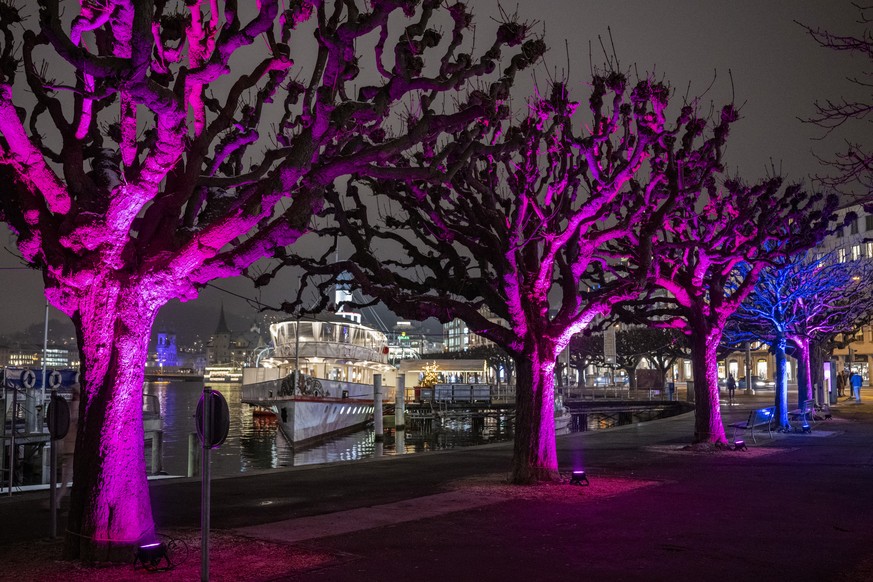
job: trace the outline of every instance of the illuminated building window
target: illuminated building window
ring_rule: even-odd
[[[842,249],[838,249],[838,255],[837,253],[839,263],[845,263],[847,259],[847,254],[845,248],[840,248]]]

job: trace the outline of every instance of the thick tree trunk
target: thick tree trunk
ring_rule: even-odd
[[[776,368],[775,375],[776,384],[775,395],[775,415],[781,431],[786,431],[791,428],[788,422],[787,385],[786,346],[787,341],[785,337],[776,330],[776,336],[773,344],[773,348]]]
[[[154,540],[154,530],[146,474],[142,412],[142,398],[144,371],[151,328],[160,305],[149,292],[130,282],[100,281],[94,283],[72,318],[78,335],[82,368],[80,411],[74,462],[74,473],[65,554],[68,559],[79,558],[86,562],[129,560],[133,546]]]
[[[693,443],[727,444],[724,428],[720,412],[720,405],[718,389],[718,365],[717,350],[722,338],[722,330],[709,329],[704,323],[694,326],[690,338],[695,400],[695,430]]]
[[[554,419],[554,377],[555,359],[540,352],[516,359],[516,409],[513,466],[511,479],[513,483],[522,484],[544,481],[555,481],[559,479],[556,450]]]

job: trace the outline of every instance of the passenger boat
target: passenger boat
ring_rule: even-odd
[[[372,420],[374,409],[374,374],[381,374],[393,384],[393,367],[387,363],[388,349],[387,337],[380,331],[340,316],[321,316],[277,323],[270,326],[270,333],[273,344],[273,356],[261,360],[261,367],[243,369],[242,402],[274,411],[282,434],[297,447],[310,444],[337,434],[359,430]]]

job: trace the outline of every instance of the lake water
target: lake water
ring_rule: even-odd
[[[248,471],[370,458],[377,455],[405,454],[504,441],[512,439],[511,424],[508,417],[490,418],[475,427],[468,421],[451,421],[431,424],[429,430],[407,428],[400,443],[393,429],[386,429],[384,442],[376,444],[373,427],[355,433],[334,438],[313,447],[296,450],[290,446],[275,423],[252,416],[252,407],[241,402],[241,384],[221,384],[212,382],[209,386],[221,392],[227,401],[230,414],[230,427],[227,439],[221,447],[212,451],[211,466],[214,475],[229,475]],[[194,414],[203,389],[203,382],[146,382],[145,393],[156,395],[160,402],[164,423],[163,450],[163,470],[170,475],[185,475],[187,470],[188,448],[188,435],[195,431]]]

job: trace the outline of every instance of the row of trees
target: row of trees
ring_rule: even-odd
[[[728,335],[732,342],[759,341],[769,346],[775,358],[776,397],[775,402],[777,419],[783,429],[788,429],[788,404],[786,354],[794,355],[798,365],[797,403],[814,398],[813,389],[816,384],[821,385],[820,371],[823,358],[829,358],[838,337],[852,335],[863,326],[873,322],[873,258],[839,263],[835,254],[802,253],[780,261],[763,272],[756,287],[739,309],[730,323]]]
[[[538,59],[545,48],[524,23],[507,16],[489,40],[480,34],[473,43],[472,16],[464,4],[429,0],[332,1],[322,0],[263,0],[254,4],[227,0],[81,2],[80,11],[62,9],[60,0],[44,0],[23,6],[0,3],[0,218],[15,232],[22,260],[42,273],[48,301],[71,318],[76,328],[82,366],[82,389],[66,556],[94,560],[127,557],[132,546],[155,538],[144,463],[141,398],[149,334],[158,310],[171,299],[190,300],[211,279],[238,275],[260,258],[281,254],[305,232],[326,191],[342,176],[416,175],[408,158],[463,163],[476,143],[510,114],[506,103],[515,75]],[[369,60],[356,52],[370,46]]]

